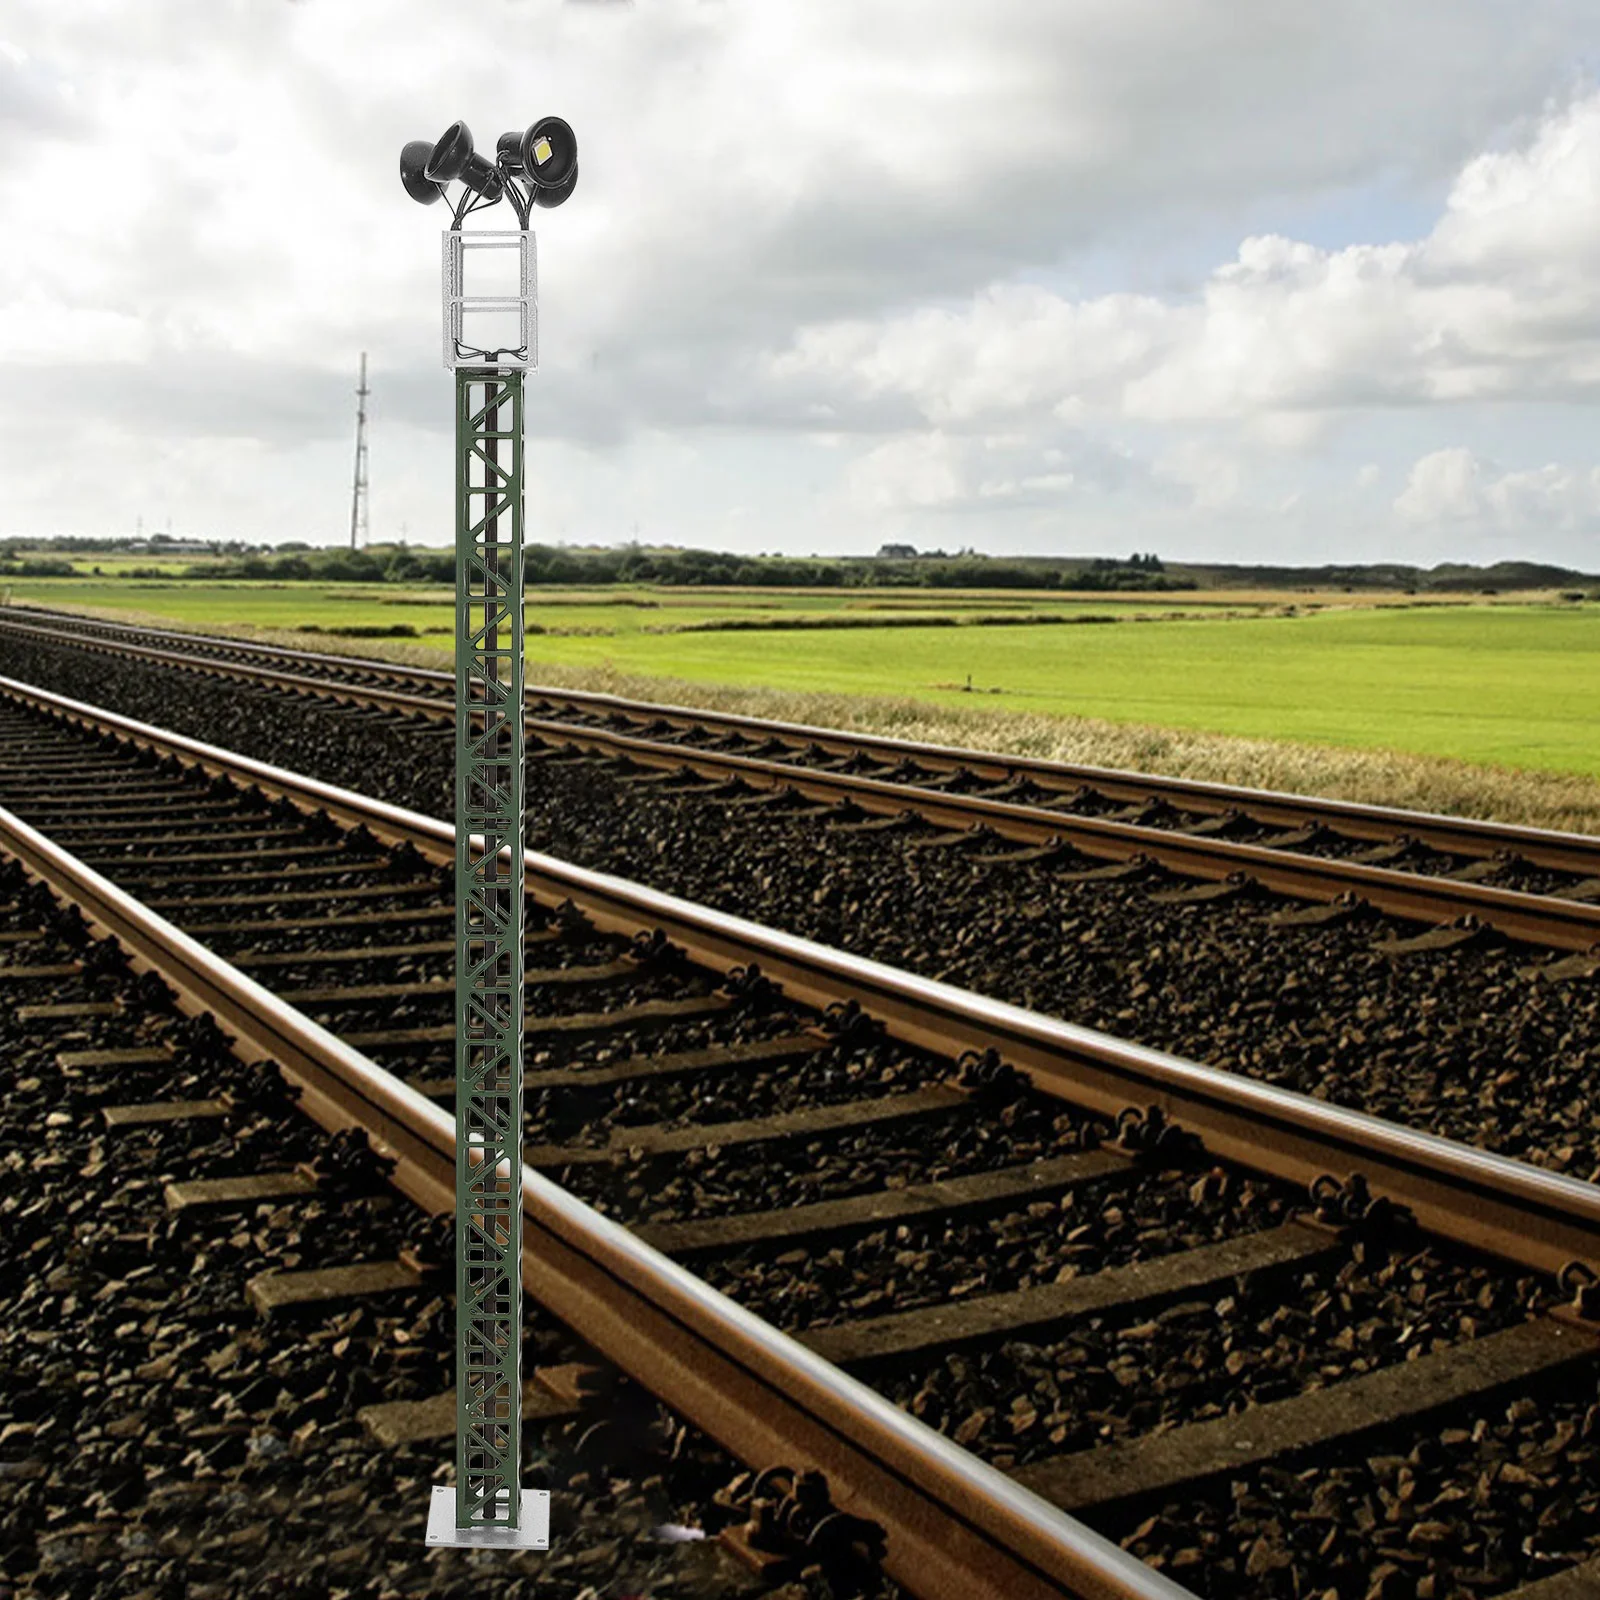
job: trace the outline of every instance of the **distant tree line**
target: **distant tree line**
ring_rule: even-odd
[[[920,552],[908,544],[883,545],[875,557],[794,557],[631,545],[600,548],[532,544],[524,552],[528,585],[738,587],[954,589],[958,588],[1154,592],[1236,587],[1492,592],[1596,583],[1594,578],[1570,569],[1529,562],[1503,562],[1484,567],[1448,563],[1425,569],[1396,563],[1310,567],[1186,564],[1173,571],[1154,553],[1135,553],[1125,558],[992,557],[970,550]],[[99,554],[160,556],[162,566],[116,566],[114,575],[133,578],[453,584],[455,558],[449,549],[384,545],[355,551],[342,547],[316,548],[299,541],[271,546],[213,540],[204,559],[187,561],[197,543],[157,534],[147,537],[0,539],[0,577],[71,577],[78,574],[69,557],[82,561]]]
[[[1100,558],[1087,563],[1047,559],[999,559],[970,554],[899,559],[750,556],[691,549],[575,549],[534,544],[525,548],[525,574],[528,585],[610,586],[643,584],[692,587],[855,587],[1152,590],[1193,588],[1193,583],[1168,576],[1156,555],[1134,556],[1125,562]],[[453,583],[455,558],[449,550],[403,548],[262,553],[192,565],[182,575],[198,578],[230,577],[286,581]]]
[[[849,588],[853,587],[1135,590],[1188,589],[1194,582],[1168,574],[1156,554],[1135,554],[1126,559],[992,558],[972,551],[923,553],[899,545],[893,558],[748,556],[707,550],[629,546],[601,550],[532,544],[525,548],[525,572],[528,585]],[[378,546],[366,549],[314,548],[299,541],[273,547],[215,543],[206,559],[175,564],[194,547],[156,535],[146,540],[0,540],[0,576],[67,577],[78,575],[66,552],[80,559],[102,553],[165,556],[163,566],[118,566],[115,575],[133,578],[380,583],[454,583],[454,554],[449,549]]]

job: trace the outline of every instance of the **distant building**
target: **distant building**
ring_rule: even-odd
[[[916,558],[918,553],[915,547],[905,544],[890,543],[882,545],[876,554],[878,559],[907,560]]]

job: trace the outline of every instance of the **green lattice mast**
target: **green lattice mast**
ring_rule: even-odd
[[[476,152],[465,123],[455,123],[435,144],[413,141],[401,152],[401,180],[414,199],[431,204],[457,179],[462,185],[451,228],[443,236],[444,361],[455,372],[456,708],[456,986],[455,990],[457,1393],[456,1485],[432,1490],[427,1543],[544,1548],[548,1543],[549,1493],[521,1490],[522,1175],[524,847],[523,374],[537,364],[536,260],[528,220],[533,205],[559,206],[577,181],[576,138],[561,118],[548,117],[500,139],[494,162]],[[463,231],[466,215],[510,198],[521,226],[515,232]],[[514,267],[494,293],[468,292],[468,260]]]
[[[522,373],[460,367],[456,373],[456,864],[457,952],[455,1073],[457,1120],[457,1527],[489,1522],[519,1525],[523,1031],[523,578]]]

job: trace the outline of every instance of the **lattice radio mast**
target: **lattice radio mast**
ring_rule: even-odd
[[[367,385],[367,352],[362,352],[360,358],[355,459],[353,482],[350,533],[350,548],[354,551],[368,542],[369,532],[368,509],[368,450],[366,436],[366,404],[370,391]]]

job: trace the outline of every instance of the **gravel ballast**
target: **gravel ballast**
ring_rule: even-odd
[[[247,1300],[247,1284],[260,1273],[393,1259],[404,1243],[432,1239],[433,1224],[340,1160],[336,1143],[270,1092],[274,1079],[217,1056],[201,1030],[141,1005],[141,991],[109,969],[95,976],[12,983],[0,1016],[0,1597],[220,1600],[234,1596],[481,1596],[487,1581],[497,1595],[555,1600],[730,1596],[841,1600],[879,1591],[812,1571],[758,1580],[708,1538],[674,1542],[665,1528],[715,1529],[736,1518],[712,1497],[737,1476],[739,1464],[625,1384],[568,1418],[525,1427],[524,1483],[553,1491],[552,1549],[543,1555],[424,1550],[428,1489],[453,1474],[453,1440],[382,1446],[357,1417],[364,1405],[427,1398],[449,1388],[454,1336],[450,1293],[438,1284],[263,1320]],[[171,1181],[286,1169],[302,1162],[344,1177],[315,1199],[200,1217],[171,1214],[164,1194]],[[214,1096],[237,1096],[229,1118],[108,1131],[100,1112],[107,1104]],[[529,1301],[524,1329],[527,1367],[586,1359],[585,1349]],[[63,1053],[170,1046],[172,1062],[107,1072],[60,1062]],[[113,1017],[19,1023],[15,1003],[121,999]],[[4,951],[9,965],[61,964],[82,953],[77,941],[49,932]],[[0,932],[36,924],[35,898],[0,916]]]
[[[1415,927],[1370,916],[1314,927],[1279,928],[1268,919],[1287,902],[1250,896],[1201,904],[1153,904],[1150,894],[1175,882],[1164,875],[1076,884],[1044,865],[980,865],[963,852],[912,849],[915,833],[853,833],[772,807],[729,808],[703,796],[674,794],[657,784],[625,785],[605,762],[562,759],[529,761],[529,842],[553,854],[964,987],[1587,1179],[1600,1170],[1600,1132],[1587,1110],[1600,1034],[1600,989],[1590,977],[1559,983],[1526,974],[1547,958],[1485,934],[1450,949],[1396,958],[1376,946]],[[251,690],[219,695],[214,685],[132,662],[109,663],[56,646],[0,641],[0,667],[9,674],[440,816],[450,814],[452,746],[436,734]]]

